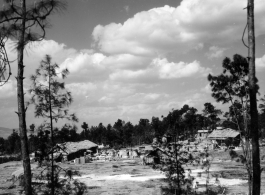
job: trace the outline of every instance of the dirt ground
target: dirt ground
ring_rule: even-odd
[[[164,174],[159,171],[154,170],[148,166],[143,166],[140,159],[122,159],[117,161],[101,161],[103,162],[96,161],[91,163],[87,163],[83,165],[67,164],[60,164],[60,166],[67,168],[71,167],[79,171],[83,175],[75,178],[87,184],[88,190],[87,195],[160,195],[164,194],[163,190],[167,185]],[[216,154],[211,164],[210,172],[211,178],[213,181],[217,175],[218,177],[226,189],[224,194],[247,194],[248,188],[246,172],[242,164],[225,158],[219,159],[225,154]],[[17,181],[14,187],[10,189],[7,188],[12,185],[12,181],[10,181],[12,172],[22,168],[21,162],[10,162],[8,163],[0,164],[0,171],[1,175],[0,180],[0,195],[10,194],[11,195],[20,194],[22,189],[19,186]],[[189,165],[184,167],[186,170],[191,168],[192,176],[197,177],[198,172],[202,172],[203,174],[197,178],[199,182],[204,182],[204,172],[201,166],[197,166]],[[265,174],[263,171],[262,176],[262,189],[261,194],[265,194]],[[265,167],[265,162],[262,161],[260,166]]]
[[[86,184],[88,188],[88,195],[123,195],[127,194],[134,195],[158,195],[163,194],[162,187],[167,185],[164,180],[165,176],[158,171],[153,170],[151,167],[141,165],[141,159],[132,160],[124,159],[125,160],[113,161],[101,161],[103,162],[96,161],[91,163],[87,163],[83,165],[65,164],[59,164],[64,168],[72,168],[79,171],[82,176],[80,177],[75,177],[75,179],[78,179]],[[8,189],[8,187],[12,185],[12,182],[10,181],[12,172],[16,171],[16,170],[21,168],[21,162],[8,162],[0,165],[0,171],[1,175],[0,182],[0,195],[9,194],[11,195],[16,194],[20,194],[22,189],[18,185],[17,181],[14,188]]]

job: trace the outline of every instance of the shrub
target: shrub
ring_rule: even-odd
[[[230,149],[229,154],[232,160],[233,159],[238,157],[237,151],[236,153],[234,150],[231,150]]]

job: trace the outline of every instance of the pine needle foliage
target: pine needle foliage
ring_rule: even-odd
[[[36,73],[30,77],[32,82],[32,86],[29,91],[32,96],[29,103],[35,105],[35,113],[34,111],[36,117],[41,117],[45,118],[45,125],[47,129],[50,129],[51,135],[51,147],[53,151],[54,141],[53,121],[57,122],[60,119],[67,119],[71,121],[77,122],[78,120],[75,114],[70,114],[68,108],[71,103],[72,103],[73,99],[71,95],[71,92],[66,90],[64,82],[59,81],[59,76],[61,76],[64,80],[69,73],[67,69],[60,71],[58,64],[52,63],[50,55],[46,55],[43,61],[42,60],[38,69],[36,69]],[[51,195],[55,195],[55,184],[56,178],[53,152],[51,150],[51,181],[50,179],[51,187]]]
[[[215,76],[209,74],[208,77],[210,84],[212,92],[212,97],[216,99],[216,101],[224,104],[229,103],[231,104],[230,111],[224,115],[231,121],[236,124],[237,128],[241,133],[241,139],[243,134],[245,139],[241,140],[244,157],[246,160],[244,164],[247,170],[248,174],[249,190],[249,194],[251,194],[251,189],[253,177],[252,168],[253,168],[251,156],[252,153],[250,145],[250,140],[252,136],[249,126],[250,126],[250,101],[249,94],[250,90],[249,79],[249,64],[248,59],[240,55],[236,54],[233,57],[233,61],[229,58],[226,57],[223,61],[223,71],[221,75]],[[259,87],[257,84],[257,78],[255,78],[255,90],[258,91]]]
[[[77,122],[78,120],[75,114],[70,114],[68,108],[73,101],[72,97],[71,92],[65,89],[65,83],[58,80],[60,75],[64,80],[69,73],[69,72],[66,68],[59,73],[59,67],[57,63],[52,64],[50,55],[46,55],[44,60],[42,60],[38,69],[36,69],[36,73],[30,77],[32,82],[32,86],[29,91],[32,96],[29,103],[34,104],[35,108],[35,113],[34,111],[36,117],[51,118],[56,122],[60,119],[66,119]],[[50,114],[51,111],[52,117]]]
[[[24,99],[24,67],[25,69],[24,60],[24,52],[26,45],[32,42],[39,41],[43,40],[46,35],[46,29],[51,26],[48,19],[48,16],[56,12],[64,10],[66,4],[61,0],[43,0],[32,2],[25,0],[4,0],[3,3],[2,9],[0,9],[0,25],[1,39],[2,41],[0,50],[5,51],[5,46],[4,41],[8,40],[12,40],[16,43],[17,59],[17,77],[16,75],[17,83],[18,111],[16,112],[18,116],[19,122],[19,128],[21,143],[22,158],[23,162],[24,172],[24,177],[25,183],[24,187],[26,195],[32,195],[31,178],[31,173],[28,142],[27,134],[26,115],[26,110]],[[8,57],[5,57],[5,60],[8,64]],[[5,67],[2,72],[7,70]],[[9,70],[9,76],[11,73]]]

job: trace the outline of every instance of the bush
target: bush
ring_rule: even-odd
[[[0,159],[0,164],[1,164],[12,161],[20,161],[21,159],[21,155],[17,155],[15,156],[1,156]]]
[[[238,155],[234,150],[230,150],[229,153],[229,154],[232,160],[233,159],[238,157]]]

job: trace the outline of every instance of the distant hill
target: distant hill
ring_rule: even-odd
[[[13,130],[13,129],[2,127],[0,127],[0,137],[3,137],[5,139],[10,135],[12,134]]]

